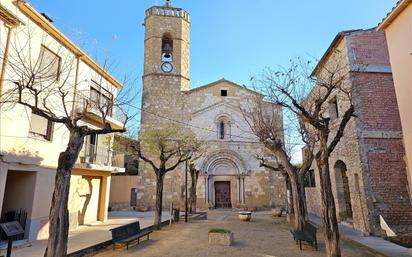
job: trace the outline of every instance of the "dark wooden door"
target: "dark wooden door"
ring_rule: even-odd
[[[218,208],[231,208],[231,201],[230,182],[228,181],[224,181],[220,182],[219,180],[219,182],[215,182],[215,207]]]

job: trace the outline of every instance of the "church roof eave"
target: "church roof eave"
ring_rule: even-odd
[[[208,84],[197,87],[189,90],[184,93],[189,94],[190,94],[201,90],[209,88],[218,84],[224,82],[228,83],[236,87],[238,87],[254,94],[264,97],[264,95],[258,92],[248,88],[246,86],[242,86],[236,83],[226,79],[222,78],[222,79],[212,82]]]

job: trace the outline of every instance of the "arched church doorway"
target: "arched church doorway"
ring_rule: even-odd
[[[215,195],[215,207],[218,208],[230,208],[232,207],[231,200],[231,194],[230,181],[217,181],[214,183]]]
[[[336,186],[338,206],[338,210],[340,218],[340,220],[352,219],[353,215],[349,185],[349,182],[347,174],[347,167],[344,162],[339,160],[335,163],[334,167]]]
[[[245,204],[245,178],[248,176],[247,169],[243,160],[237,153],[229,150],[222,150],[208,154],[202,164],[202,175],[206,177],[205,193],[206,203],[210,208],[237,208]]]

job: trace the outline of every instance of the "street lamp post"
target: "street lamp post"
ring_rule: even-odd
[[[188,222],[188,178],[187,174],[188,170],[188,164],[186,159],[185,166],[185,222]]]

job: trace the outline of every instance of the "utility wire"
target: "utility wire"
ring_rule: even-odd
[[[197,126],[191,124],[186,122],[180,121],[161,115],[157,113],[152,112],[145,110],[140,107],[129,104],[125,104],[128,106],[134,108],[151,115],[170,121],[176,123],[184,125],[190,127],[206,131],[216,133],[219,131],[211,129],[203,127]],[[257,139],[256,138],[241,136],[243,135],[236,135],[230,134],[231,138],[232,137],[243,139],[252,140],[255,144],[257,141]],[[9,137],[22,138],[26,138],[24,137],[14,136],[8,135],[4,135],[0,134],[2,136]],[[253,133],[247,132],[245,132],[251,134]]]
[[[216,130],[211,129],[197,126],[181,121],[176,120],[162,115],[145,110],[143,108],[136,106],[128,104],[126,104],[130,107],[135,108],[141,111],[154,116],[170,121],[176,123],[181,124],[186,126],[191,127],[198,129],[204,130],[209,132],[218,133],[218,131]],[[255,142],[258,140],[255,138],[247,137],[239,135],[234,135],[230,134],[231,137],[234,137],[243,139],[252,140]]]

